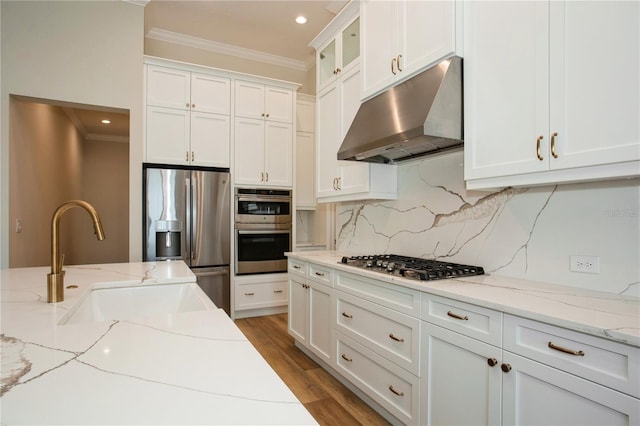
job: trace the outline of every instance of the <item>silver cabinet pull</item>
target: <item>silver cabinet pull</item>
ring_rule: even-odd
[[[248,293],[243,293],[247,296],[252,296],[256,294],[254,292],[250,292]]]
[[[388,389],[393,393],[398,396],[404,396],[404,392],[400,391],[400,392],[395,390],[392,385],[389,385]]]
[[[390,335],[389,333],[389,338],[390,338],[395,341],[400,342],[404,342],[404,339],[403,338],[399,338],[393,335],[393,333],[391,333]]]
[[[352,362],[352,358],[347,357],[345,354],[341,354],[341,358],[348,362]]]
[[[512,369],[511,365],[507,363],[503,363],[502,365],[501,363],[501,369],[504,373],[508,373]]]
[[[585,356],[585,353],[581,350],[577,351],[568,349],[560,346],[558,346],[551,342],[548,342],[548,347],[555,350],[572,355],[577,356]]]
[[[350,319],[354,317],[353,316],[349,314],[345,313],[347,312],[342,312],[342,316],[343,316]]]
[[[280,294],[278,293],[283,293],[283,290],[274,290],[273,293]]]
[[[300,269],[302,268],[298,265],[293,265],[293,268],[296,269]]]
[[[401,65],[401,60],[402,56],[401,54],[397,56],[397,58],[396,62],[398,71],[402,72],[403,71]]]
[[[469,319],[468,316],[462,316],[454,313],[450,311],[448,311],[447,314],[449,316],[459,320],[465,320],[465,321]]]
[[[391,73],[394,75],[396,75],[395,69],[395,65],[394,67],[396,60],[396,58],[392,58],[391,63]]]
[[[318,272],[313,273],[317,276],[322,277],[326,276],[325,275],[324,273]]]
[[[496,358],[490,358],[488,359],[487,360],[488,364],[490,367],[494,367],[498,362]]]

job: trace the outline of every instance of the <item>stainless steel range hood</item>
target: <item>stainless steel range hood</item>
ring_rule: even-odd
[[[462,147],[463,141],[462,58],[455,56],[445,60],[362,104],[338,152],[337,159],[383,163],[391,163]]]

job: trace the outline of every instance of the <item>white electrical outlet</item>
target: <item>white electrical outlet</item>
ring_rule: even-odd
[[[570,258],[570,270],[575,272],[579,272],[599,274],[600,273],[599,256],[593,256],[571,255]]]

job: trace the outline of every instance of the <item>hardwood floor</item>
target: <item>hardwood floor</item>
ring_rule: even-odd
[[[236,324],[307,409],[320,425],[387,425],[390,424],[315,362],[294,346],[294,339],[287,333],[287,313],[275,315],[235,320]]]

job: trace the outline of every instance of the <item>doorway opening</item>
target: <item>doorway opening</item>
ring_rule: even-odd
[[[90,217],[81,209],[72,209],[61,219],[60,250],[65,256],[64,261],[66,265],[128,262],[129,256],[129,110],[77,104],[11,95],[9,112],[9,268],[51,265],[51,218],[56,208],[67,200],[81,199],[93,205],[100,216],[106,235],[105,241],[96,241]]]

